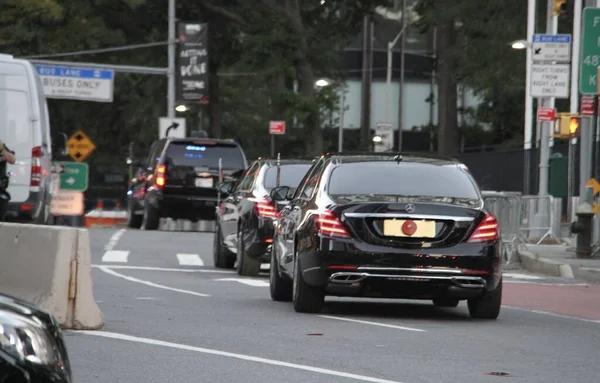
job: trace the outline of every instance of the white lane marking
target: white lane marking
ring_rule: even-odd
[[[109,251],[112,250],[123,235],[125,233],[126,229],[123,228],[114,233],[109,240],[109,241],[105,247],[105,251]]]
[[[236,271],[224,270],[202,269],[195,269],[173,268],[161,268],[155,267],[135,266],[113,265],[108,266],[112,269],[140,270],[143,271],[158,271],[173,272],[196,273],[211,273],[232,274],[236,274]],[[92,264],[92,267],[97,268],[105,267],[105,265]]]
[[[388,324],[376,322],[360,320],[334,316],[324,315],[317,315],[318,317],[336,320],[352,322],[364,324],[377,326],[391,328],[401,330],[417,332],[426,332],[426,330],[415,328]]]
[[[206,348],[187,345],[163,341],[147,338],[138,337],[117,333],[101,331],[91,331],[86,330],[75,332],[94,336],[120,340],[151,345],[172,348],[200,353],[225,357],[257,363],[306,371],[319,374],[346,378],[360,381],[378,383],[401,383],[401,382],[360,375],[351,373],[310,366],[254,356],[229,352]]]
[[[154,300],[157,298],[149,297],[138,297],[135,299],[142,300]]]
[[[531,279],[533,280],[542,279],[542,277],[525,274],[515,273],[503,273],[503,276],[511,278],[520,279]]]
[[[183,266],[204,266],[204,263],[198,254],[191,254],[180,253],[176,254],[179,264]]]
[[[104,254],[102,258],[102,262],[111,263],[127,263],[129,254],[130,253],[129,251],[115,250],[109,250],[104,253]]]
[[[562,283],[534,282],[530,281],[514,280],[503,280],[503,283],[514,284],[530,284],[548,286],[589,286],[589,284],[583,283]]]
[[[210,297],[211,295],[196,292],[188,290],[174,288],[158,284],[148,281],[124,275],[114,271],[108,266],[98,266],[99,269],[106,273],[129,281],[147,285],[153,287],[192,295],[204,297]]]
[[[527,309],[513,306],[507,306],[503,305],[502,307],[505,308],[533,313],[551,316],[567,319],[582,321],[584,322],[600,324],[600,320],[589,319],[585,318],[555,313],[547,311],[531,309]]]
[[[256,287],[267,287],[270,285],[269,282],[262,280],[258,279],[240,278],[223,278],[221,279],[215,279],[215,281],[232,281],[237,282],[251,286]]]

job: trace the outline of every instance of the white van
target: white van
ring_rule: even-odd
[[[51,199],[50,188],[51,183],[52,147],[49,114],[41,80],[34,66],[28,60],[16,59],[9,55],[0,54],[0,139],[4,141],[7,147],[15,152],[16,163],[7,167],[10,177],[8,191],[11,196],[5,220],[42,224],[53,224],[50,212],[50,203]]]

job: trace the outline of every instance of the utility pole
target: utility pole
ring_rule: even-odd
[[[406,35],[407,23],[406,10],[407,2],[406,0],[402,0],[402,8],[401,10],[402,14],[401,18],[402,22],[401,25],[402,25],[400,41],[401,49],[400,81],[399,92],[398,115],[398,152],[402,152],[403,136],[403,113],[404,99],[403,95],[404,91],[405,65],[405,55]]]
[[[593,117],[582,116],[581,120],[580,135],[580,154],[579,169],[580,173],[579,192],[580,199],[582,199],[585,193],[586,188],[585,184],[592,176],[592,163],[594,140],[594,126]],[[585,7],[598,7],[600,1],[596,0],[585,0]],[[575,7],[579,6],[580,15],[581,13],[581,0],[575,2]],[[581,34],[577,37],[580,38]],[[592,31],[588,31],[590,34]]]
[[[533,132],[533,99],[531,95],[531,76],[532,50],[529,46],[526,51],[526,86],[524,132],[524,186],[523,190],[525,194],[530,194],[531,178],[531,152]],[[528,0],[527,23],[527,36],[526,40],[529,42],[535,32],[536,12],[536,0]]]
[[[362,84],[362,97],[360,137],[361,148],[368,151],[370,146],[370,131],[371,109],[372,66],[373,24],[370,15],[365,15],[364,20],[363,31]]]
[[[167,115],[169,119],[175,118],[175,75],[176,46],[177,46],[175,35],[176,21],[176,11],[175,0],[169,0],[168,7],[168,60],[168,93],[167,97],[168,105]]]

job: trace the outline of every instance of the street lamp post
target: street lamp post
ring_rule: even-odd
[[[168,118],[173,119],[175,115],[175,63],[176,47],[175,34],[176,14],[175,0],[169,0],[168,7],[168,72],[168,87],[167,98],[168,103],[167,114]]]

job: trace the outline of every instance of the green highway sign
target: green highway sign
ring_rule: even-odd
[[[582,42],[580,72],[580,93],[595,95],[598,93],[597,80],[598,68],[600,65],[600,8],[594,8],[586,7],[583,11],[583,21]]]
[[[70,162],[58,162],[60,168],[61,166],[60,179],[60,183],[59,190],[78,191],[82,192],[87,190],[88,186],[88,166],[86,163]]]

